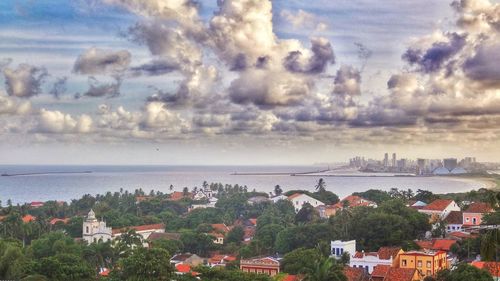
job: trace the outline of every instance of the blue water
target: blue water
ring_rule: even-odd
[[[254,189],[258,191],[271,192],[278,183],[284,190],[296,189],[313,190],[316,183],[320,176],[256,175],[230,175],[235,172],[298,172],[313,171],[324,167],[300,166],[287,167],[283,166],[266,167],[260,166],[4,166],[0,165],[0,174],[67,172],[74,172],[63,174],[43,174],[7,177],[0,177],[0,199],[4,205],[8,198],[14,203],[21,203],[35,201],[60,200],[69,201],[80,197],[85,194],[93,195],[110,191],[118,191],[122,188],[131,191],[140,187],[148,193],[151,189],[168,192],[171,184],[179,191],[186,187],[200,187],[204,181],[211,182],[220,182],[224,184],[234,184],[247,185],[250,190]],[[367,190],[372,188],[386,190],[393,188],[427,189],[436,193],[461,192],[482,187],[483,183],[465,180],[435,177],[410,178],[406,177],[324,177],[328,189],[343,197],[355,192]],[[92,173],[78,173],[90,170]]]

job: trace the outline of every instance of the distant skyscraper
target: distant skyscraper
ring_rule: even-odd
[[[388,153],[385,153],[384,158],[384,163],[383,161],[384,167],[388,167],[389,163]]]
[[[457,159],[455,158],[448,158],[443,160],[443,166],[450,171],[457,167]]]
[[[396,161],[397,163],[396,157],[396,153],[393,153],[392,156],[392,167],[396,167]]]

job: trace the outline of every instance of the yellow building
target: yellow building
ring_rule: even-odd
[[[449,268],[446,252],[442,251],[411,251],[400,254],[399,267],[404,268],[417,269],[424,277],[429,276],[434,276],[440,271]]]

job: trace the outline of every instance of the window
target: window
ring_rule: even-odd
[[[89,233],[89,227],[87,225],[86,229],[86,233]]]
[[[475,218],[472,219],[473,224],[476,224],[477,223],[477,219]]]
[[[470,218],[468,216],[466,219],[466,222],[469,222],[470,220]]]
[[[431,268],[432,264],[431,261],[427,261],[426,266],[428,267],[426,268]]]
[[[431,276],[432,275],[431,270],[427,270],[426,274],[427,276]]]
[[[407,266],[407,261],[406,260],[402,260],[402,266]]]
[[[417,263],[417,267],[422,267],[422,262],[420,259]]]

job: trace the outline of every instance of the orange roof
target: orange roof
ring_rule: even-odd
[[[384,280],[397,281],[410,281],[414,280],[413,278],[415,275],[416,269],[404,268],[390,268]]]
[[[104,268],[99,274],[99,275],[104,276],[108,276],[110,272],[110,270],[106,268]]]
[[[437,211],[442,211],[452,203],[453,203],[453,200],[443,199],[439,199],[435,200],[426,206],[423,207],[422,210]]]
[[[416,241],[416,244],[422,249],[434,250],[439,251],[450,251],[452,245],[456,243],[456,240],[450,239],[434,239],[430,241]]]
[[[283,281],[299,281],[299,277],[295,275],[289,275],[289,274],[285,276],[282,280]]]
[[[384,259],[387,260],[391,258],[395,258],[400,251],[402,249],[399,247],[381,247],[378,252],[378,255],[380,259]]]
[[[289,196],[288,195],[288,200],[291,200],[301,195],[304,195],[301,193],[295,193],[293,194]]]
[[[188,198],[192,196],[192,194],[190,192],[185,196],[183,192],[175,191],[174,192],[170,194],[170,196],[169,200],[176,201],[180,200],[184,198]]]
[[[224,224],[211,224],[211,226],[214,230],[214,231],[222,233],[226,233],[230,231],[230,228]]]
[[[176,270],[179,272],[183,273],[187,273],[191,271],[191,269],[190,265],[186,264],[177,264],[176,266]]]
[[[23,222],[26,223],[33,221],[37,220],[35,219],[37,218],[33,216],[28,214],[28,215],[23,216],[22,219]]]
[[[476,203],[471,203],[468,208],[463,212],[466,213],[485,213],[492,212],[493,210],[493,208],[488,204],[487,203],[475,202]]]
[[[62,218],[64,219],[57,218],[53,218],[50,222],[51,225],[55,225],[56,223],[61,222],[64,224],[67,224],[68,223],[70,219],[68,218]]]
[[[471,234],[466,232],[453,232],[449,233],[449,236],[461,239],[463,239],[471,237]]]
[[[359,281],[368,280],[368,277],[366,271],[362,268],[355,268],[347,266],[345,266],[343,271],[345,276],[347,277],[347,281]]]
[[[463,224],[463,215],[461,211],[451,211],[446,217],[443,221],[447,224]]]
[[[211,232],[208,234],[217,238],[223,238],[225,237],[224,234],[216,232]]]
[[[257,225],[257,219],[253,218],[249,219],[249,220],[253,225]]]
[[[373,270],[372,275],[372,277],[384,277],[386,276],[388,272],[391,267],[392,266],[386,265],[376,265]]]
[[[470,264],[480,269],[484,269],[488,271],[494,277],[500,277],[500,262],[487,262],[475,261]]]
[[[164,230],[165,228],[165,224],[148,224],[150,225],[131,226],[119,229],[114,229],[112,230],[112,234],[117,234],[126,232],[129,230],[135,230],[136,232],[143,231],[153,230],[160,229]]]

